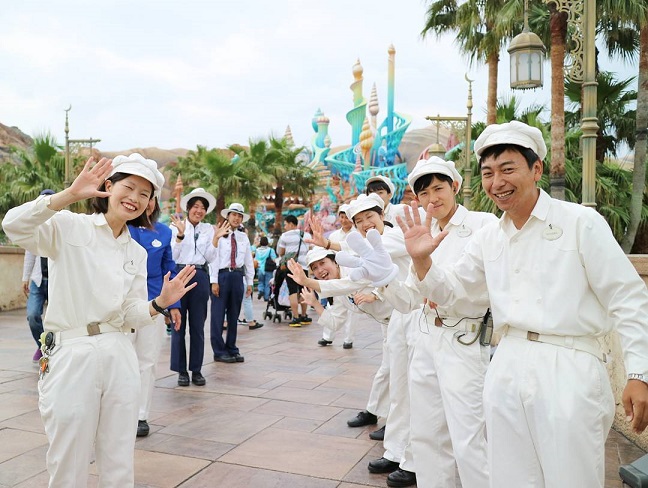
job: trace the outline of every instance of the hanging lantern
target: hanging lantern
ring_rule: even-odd
[[[535,89],[543,86],[543,61],[546,51],[546,49],[538,35],[529,30],[527,10],[528,5],[525,0],[524,23],[523,31],[512,40],[508,50],[510,57],[510,85],[512,89]]]

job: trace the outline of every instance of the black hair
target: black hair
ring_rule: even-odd
[[[378,181],[373,181],[368,184],[367,185],[365,192],[366,195],[383,190],[387,191],[388,194],[391,194],[391,191],[389,187],[385,182],[377,180]]]
[[[153,210],[150,216],[148,217],[151,224],[151,227],[157,221],[160,215],[161,211],[157,197],[153,197],[155,198],[155,205]]]
[[[380,206],[376,205],[377,206],[364,210],[360,211],[362,212],[357,212],[352,219],[355,225],[355,216],[359,213],[367,212],[368,211],[372,211],[376,213],[381,216],[385,215],[384,214],[384,211]]]
[[[449,176],[444,174],[438,173],[429,173],[431,174],[426,174],[420,177],[415,181],[413,189],[416,195],[423,190],[429,186],[435,178],[440,181],[447,182],[450,186],[452,188],[454,180]]]
[[[540,160],[539,156],[531,149],[514,144],[499,144],[486,148],[482,153],[479,162],[480,167],[485,160],[491,156],[496,158],[508,149],[519,153],[524,157],[527,162],[529,169],[531,169],[536,161]]]
[[[262,236],[259,242],[260,246],[268,246],[269,244],[268,238],[266,236]]]
[[[105,214],[108,210],[108,197],[94,197],[91,203],[91,205],[95,212]],[[146,214],[146,210],[144,210],[141,215],[140,215],[134,219],[127,221],[127,224],[138,227],[144,227],[151,228],[151,222]],[[111,181],[113,184],[126,178],[133,175],[126,173],[117,172],[108,178],[102,184],[99,188],[99,191],[106,191],[106,181]],[[154,189],[153,184],[149,182],[151,185],[151,194],[150,198],[154,198]]]
[[[204,206],[206,211],[210,210],[209,209],[209,204],[208,200],[202,197],[198,196],[196,196],[188,200],[187,205],[187,211],[189,211],[197,201],[200,201],[203,205]]]
[[[298,225],[298,221],[296,217],[293,215],[288,215],[283,218],[284,222],[286,222],[292,224],[296,226]]]

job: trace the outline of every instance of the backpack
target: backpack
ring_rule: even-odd
[[[274,272],[277,268],[276,260],[272,259],[270,255],[268,255],[265,262],[264,267],[264,272],[266,273],[270,273]]]

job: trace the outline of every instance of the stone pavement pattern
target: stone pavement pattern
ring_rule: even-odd
[[[345,423],[366,405],[372,378],[380,362],[381,331],[360,320],[357,325],[353,350],[342,350],[342,336],[337,337],[333,346],[319,347],[316,343],[321,336],[321,328],[315,323],[298,329],[265,321],[265,327],[252,331],[240,325],[238,344],[246,362],[233,364],[213,363],[207,346],[203,373],[208,381],[205,387],[177,387],[177,375],[168,370],[169,341],[166,337],[158,367],[158,375],[150,418],[151,434],[136,441],[135,462],[136,487],[239,488],[301,487],[306,488],[350,488],[364,486],[385,486],[385,475],[370,474],[366,468],[368,462],[383,455],[381,443],[369,440],[368,433],[376,427],[350,429]],[[46,487],[48,478],[45,468],[47,442],[38,411],[37,366],[30,361],[35,348],[22,310],[0,313],[0,487],[33,488]],[[644,453],[613,430],[608,439],[606,453],[606,488],[621,488],[622,484],[618,477],[618,465],[633,461]],[[255,317],[261,318],[265,305],[255,300]],[[97,486],[97,477],[92,475],[88,486]]]

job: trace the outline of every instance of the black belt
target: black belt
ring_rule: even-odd
[[[226,267],[228,268],[223,268],[219,269],[219,273],[222,272],[238,272],[243,273],[244,271],[244,267],[233,268],[231,267]]]
[[[203,264],[199,264],[201,265],[196,264],[192,265],[198,270],[202,270],[207,273],[209,273],[209,267],[207,263]],[[176,265],[177,271],[178,271],[189,265],[185,264],[178,264]]]

